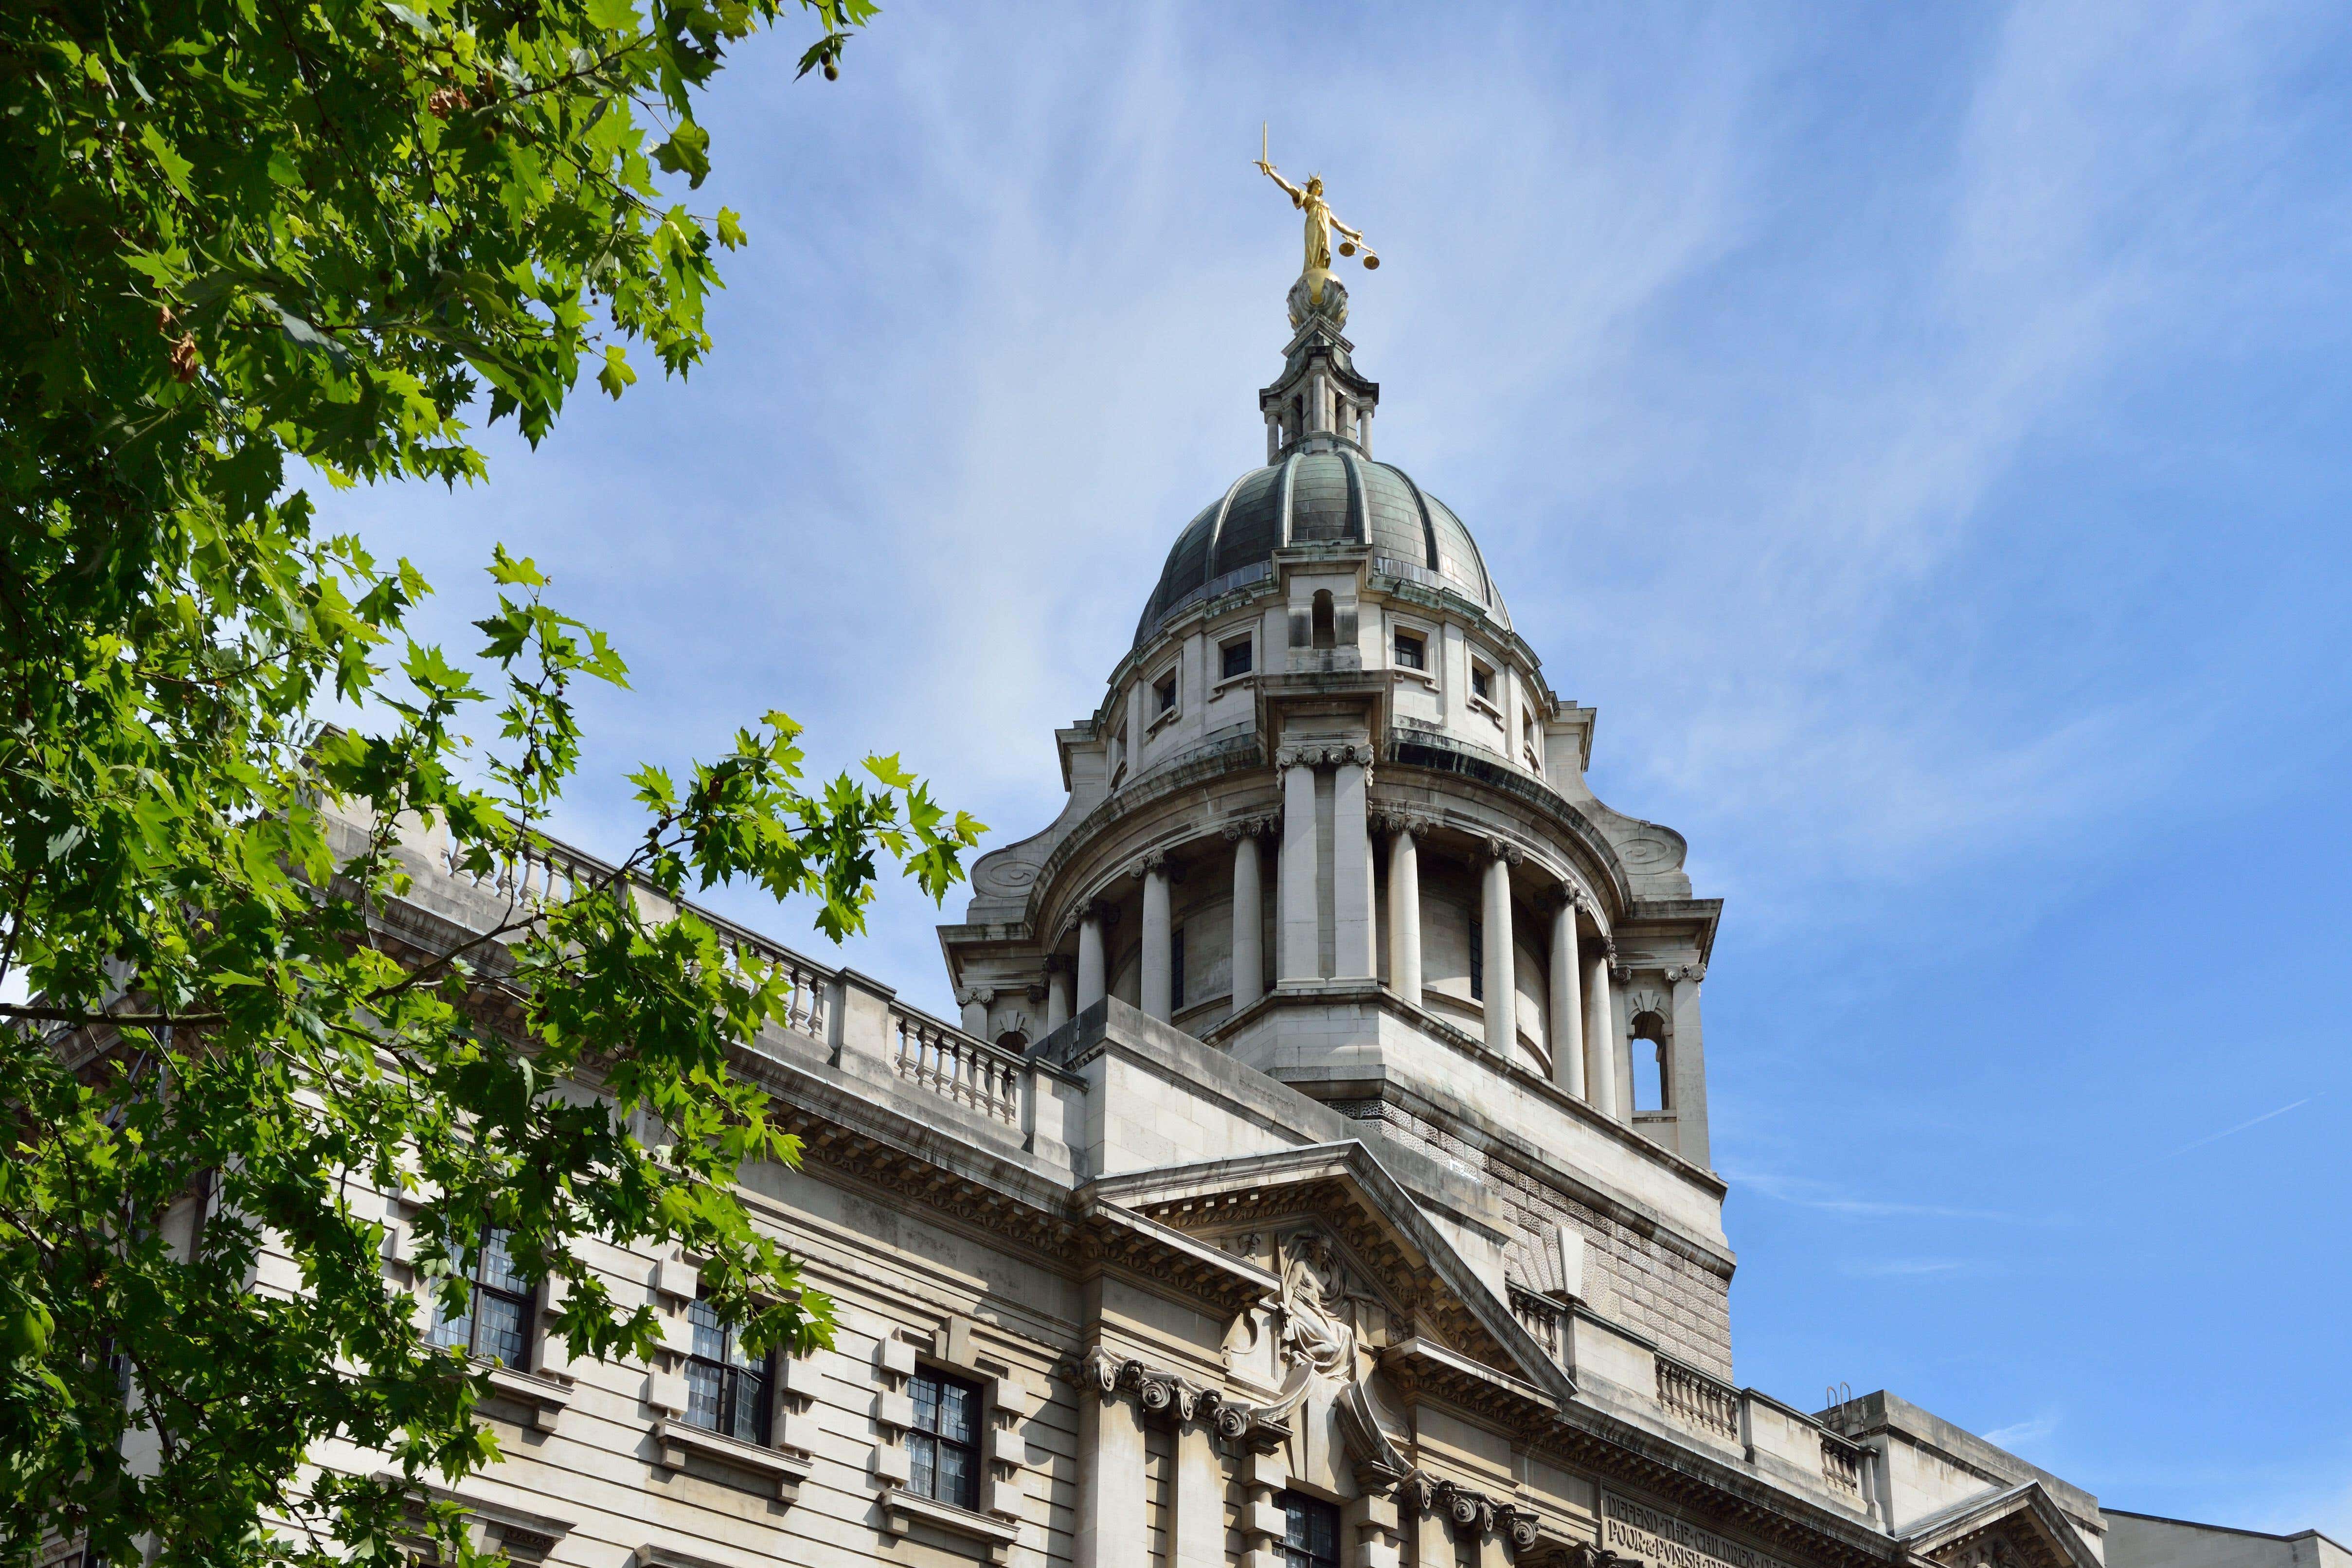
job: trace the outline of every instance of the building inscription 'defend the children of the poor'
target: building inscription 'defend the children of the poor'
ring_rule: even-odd
[[[1602,1544],[1611,1551],[1635,1557],[1657,1568],[1787,1568],[1778,1559],[1640,1503],[1604,1490]]]

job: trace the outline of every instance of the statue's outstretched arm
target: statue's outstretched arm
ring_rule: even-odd
[[[1290,196],[1296,205],[1304,205],[1304,192],[1283,177],[1270,163],[1261,159],[1256,165],[1271,179]]]
[[[1360,244],[1363,237],[1360,231],[1350,227],[1339,220],[1335,216],[1331,216],[1328,220],[1332,228],[1345,237]]]

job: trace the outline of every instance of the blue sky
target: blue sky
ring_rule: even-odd
[[[1729,1178],[1739,1378],[1810,1407],[1828,1383],[1892,1389],[2131,1509],[2352,1537],[2352,1250],[2344,770],[2351,758],[2352,16],[2332,5],[1367,8],[944,7],[905,0],[856,45],[839,84],[791,81],[797,33],[745,50],[710,103],[717,171],[700,200],[739,208],[752,236],[711,316],[719,347],[694,378],[582,401],[535,454],[496,434],[489,484],[330,498],[328,517],[419,562],[442,588],[427,618],[452,639],[484,601],[478,565],[499,539],[554,569],[561,601],[617,636],[635,685],[595,704],[590,772],[562,831],[610,847],[630,831],[626,767],[704,754],[772,705],[801,718],[822,761],[892,749],[1010,837],[1056,810],[1052,729],[1092,710],[1176,530],[1264,449],[1253,394],[1276,369],[1297,224],[1250,164],[1264,119],[1286,174],[1318,171],[1385,265],[1350,277],[1360,365],[1383,384],[1379,446],[1467,520],[1557,691],[1601,710],[1592,782],[1612,805],[1683,829],[1699,890],[1729,900],[1706,994],[1717,1164]],[[856,961],[944,1009],[931,908],[893,888]],[[797,942],[806,914],[733,900],[733,911]]]

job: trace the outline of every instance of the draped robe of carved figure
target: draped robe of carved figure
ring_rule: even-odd
[[[1304,1250],[1294,1252],[1284,1274],[1282,1301],[1286,1315],[1281,1342],[1286,1352],[1323,1375],[1347,1380],[1354,1375],[1356,1336],[1351,1325],[1330,1312],[1324,1300],[1322,1287]]]
[[[1311,176],[1304,189],[1291,184],[1277,174],[1270,163],[1261,161],[1257,165],[1278,184],[1305,214],[1304,232],[1305,272],[1328,271],[1332,261],[1330,232],[1335,228],[1350,240],[1361,244],[1362,235],[1336,218],[1323,195],[1323,185],[1319,176]]]

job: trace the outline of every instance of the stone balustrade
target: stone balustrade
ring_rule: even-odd
[[[1859,1502],[1863,1497],[1863,1451],[1856,1446],[1824,1430],[1820,1436],[1821,1468],[1823,1480],[1832,1489]]]
[[[1734,1442],[1741,1441],[1741,1391],[1662,1353],[1654,1354],[1656,1401],[1669,1417],[1690,1428]]]
[[[1022,1056],[988,1044],[911,1009],[894,1005],[890,1010],[890,1022],[896,1043],[893,1064],[899,1078],[1013,1127],[1021,1124],[1021,1081],[1026,1070]]]

